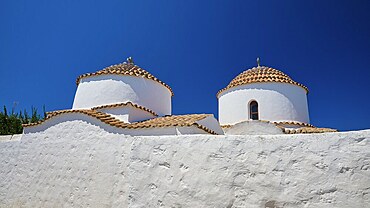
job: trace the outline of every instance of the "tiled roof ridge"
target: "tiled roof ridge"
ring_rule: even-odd
[[[168,89],[170,90],[172,96],[174,95],[173,91],[170,86],[165,83],[154,76],[147,71],[143,69],[136,65],[128,63],[120,63],[118,64],[113,65],[103,68],[103,69],[96,72],[83,74],[79,76],[76,80],[76,84],[78,85],[79,84],[81,79],[84,78],[94,76],[104,75],[111,74],[127,76],[131,76],[142,77],[146,79],[152,80],[157,82],[164,86]]]
[[[197,124],[199,123],[194,123],[193,125],[206,132],[214,135],[218,135],[219,134],[214,131],[208,128],[203,125]]]
[[[295,125],[307,127],[317,128],[313,125],[308,123],[293,121],[282,121],[278,122],[272,122],[277,125],[282,125],[286,124],[291,125]]]
[[[156,125],[159,127],[178,126],[195,126],[200,129],[203,130],[208,133],[212,134],[217,135],[217,133],[210,129],[200,124],[196,123],[196,122],[205,118],[208,116],[214,116],[211,114],[187,114],[183,115],[175,115],[160,117],[155,118],[144,121],[132,123],[133,124],[144,125],[144,128],[148,128],[149,127],[145,124],[148,122],[156,121],[156,120],[160,121],[173,119],[174,120],[177,118],[183,118],[196,117],[189,121],[187,122],[181,124],[183,125],[173,124],[175,125],[161,124]]]
[[[234,125],[227,124],[225,125],[221,125],[221,128],[230,128]]]
[[[197,114],[177,115],[173,116],[159,117],[151,119],[144,121],[132,123],[124,123],[123,121],[119,120],[108,114],[94,110],[77,109],[75,110],[61,110],[48,113],[48,116],[43,120],[39,121],[35,123],[25,124],[21,125],[24,127],[27,127],[40,125],[50,119],[63,114],[72,113],[81,113],[95,118],[106,124],[119,128],[130,129],[156,128],[167,127],[173,127],[178,126],[182,127],[189,126],[194,126],[208,133],[212,134],[217,135],[217,133],[210,129],[200,124],[196,123],[196,122],[205,118],[212,114]]]
[[[301,127],[303,128],[293,129],[283,129],[284,133],[289,134],[299,134],[316,133],[323,133],[334,132],[338,132],[338,130],[329,128],[325,128],[309,127]]]
[[[152,110],[140,105],[130,102],[121,102],[123,103],[119,103],[103,105],[91,108],[91,110],[96,110],[108,108],[112,108],[124,106],[130,105],[135,108],[140,109],[152,114],[152,115],[157,116],[159,115]]]
[[[274,124],[279,128],[286,134],[295,134],[314,133],[321,133],[334,132],[338,132],[338,130],[329,128],[322,128],[316,127],[310,124],[302,122],[288,121],[276,122],[272,122],[263,120],[259,120],[259,121]],[[302,126],[302,127],[295,129],[289,129],[282,126],[281,125],[283,124],[289,124]],[[228,124],[226,125],[222,125],[221,128],[230,128],[236,124],[232,125]]]
[[[62,114],[73,113],[79,113],[94,117],[104,123],[109,124],[112,122],[123,122],[119,120],[108,114],[94,110],[86,109],[70,109],[68,110],[61,110],[50,112],[47,113],[47,117],[46,118],[35,123],[24,124],[21,126],[26,127],[39,125],[52,118],[58,116]]]
[[[216,96],[218,97],[220,93],[232,88],[235,87],[243,85],[255,83],[274,82],[286,83],[296,85],[301,87],[306,90],[307,94],[309,92],[308,88],[302,84],[299,83],[294,81],[287,75],[281,71],[270,67],[262,66],[258,66],[244,71],[238,75],[224,88],[218,91],[217,95]]]

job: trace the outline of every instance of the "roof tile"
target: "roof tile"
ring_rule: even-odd
[[[135,108],[140,109],[152,114],[152,115],[157,116],[158,116],[155,112],[147,108],[131,102],[126,102],[124,103],[120,103],[104,105],[91,108],[93,109],[91,110],[96,110],[109,108],[113,108],[125,106],[131,106]]]
[[[103,75],[109,74],[113,74],[127,76],[132,76],[141,77],[155,81],[161,84],[170,90],[172,97],[174,94],[170,86],[155,77],[151,74],[145,70],[136,65],[128,63],[119,63],[121,64],[112,65],[96,72],[92,73],[88,73],[81,75],[77,78],[76,82],[77,86],[79,84],[81,79],[87,77]]]
[[[284,129],[284,133],[289,134],[299,134],[316,133],[324,133],[333,132],[337,132],[337,130],[336,129],[326,128],[307,127],[301,127],[303,128],[293,129]]]
[[[226,87],[222,89],[217,93],[217,98],[220,93],[221,93],[226,90],[237,86],[249,84],[253,83],[270,82],[276,82],[292,84],[299,86],[305,89],[308,94],[308,88],[305,86],[299,83],[292,80],[289,76],[278,70],[264,66],[259,66],[245,71],[241,73],[232,80]]]
[[[25,128],[39,125],[52,118],[61,115],[61,114],[76,113],[84,114],[95,118],[106,124],[119,128],[131,129],[152,128],[170,127],[177,126],[183,127],[186,126],[194,126],[207,132],[211,134],[217,134],[217,133],[206,127],[197,123],[196,122],[205,118],[211,114],[196,114],[182,115],[159,117],[155,118],[144,121],[132,123],[125,123],[113,117],[108,114],[94,110],[62,110],[60,111],[56,111],[48,113],[48,116],[43,120],[36,123],[24,124],[23,125]]]

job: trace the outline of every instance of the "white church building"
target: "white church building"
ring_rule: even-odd
[[[128,59],[127,62],[107,67],[96,72],[78,76],[75,96],[71,109],[53,111],[41,122],[24,125],[24,134],[0,136],[0,207],[212,207],[370,207],[370,169],[369,160],[370,130],[330,133],[336,130],[316,127],[310,124],[307,100],[307,88],[279,70],[257,65],[235,77],[228,85],[217,93],[219,105],[218,120],[211,114],[172,115],[172,104],[173,92],[171,87]]]
[[[278,70],[259,65],[243,72],[236,77],[224,88],[217,93],[219,104],[219,122],[210,114],[172,115],[172,108],[171,99],[174,94],[170,86],[160,80],[145,70],[134,64],[132,58],[128,58],[127,62],[110,66],[96,72],[84,74],[78,77],[76,81],[77,87],[72,109],[50,112],[43,121],[24,125],[24,133],[33,133],[47,130],[52,127],[61,128],[67,124],[73,123],[77,125],[82,122],[97,126],[107,131],[126,135],[139,136],[168,135],[195,134],[214,134],[218,135],[227,134],[257,134],[270,133],[265,129],[272,129],[273,134],[284,133],[318,133],[332,131],[334,129],[317,128],[310,124],[307,100],[308,89],[303,85],[292,80],[289,76]]]
[[[171,99],[174,94],[171,88],[166,84],[145,70],[134,64],[131,58],[127,58],[127,62],[110,66],[96,72],[84,74],[78,77],[76,81],[77,89],[72,109],[50,112],[45,120],[36,123],[24,125],[24,133],[30,133],[44,131],[50,127],[64,123],[73,122],[86,122],[100,127],[107,131],[127,135],[138,136],[167,135],[196,134],[224,134],[218,122],[212,114],[171,115]]]

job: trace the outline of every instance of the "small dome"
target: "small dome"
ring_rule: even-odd
[[[81,75],[77,78],[76,82],[77,86],[79,84],[81,79],[84,78],[94,76],[111,74],[127,76],[131,76],[142,77],[148,79],[153,80],[161,84],[170,90],[172,97],[174,94],[170,86],[160,80],[145,70],[136,65],[129,63],[124,63],[126,62],[110,66],[98,71],[93,73],[89,73]]]
[[[278,70],[269,67],[263,66],[257,66],[259,67],[254,67],[245,71],[241,73],[237,76],[224,88],[220,90],[217,94],[217,96],[222,92],[226,90],[237,86],[249,84],[253,83],[270,82],[276,82],[292,84],[299,86],[305,89],[308,94],[308,88],[305,86],[299,83],[292,80],[289,76]]]

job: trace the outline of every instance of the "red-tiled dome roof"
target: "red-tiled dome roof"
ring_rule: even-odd
[[[217,94],[217,96],[222,92],[226,90],[237,86],[249,84],[253,83],[270,82],[276,82],[292,84],[299,86],[303,88],[308,92],[308,88],[305,86],[299,83],[294,81],[287,75],[280,71],[279,70],[264,66],[257,66],[259,67],[254,67],[241,73],[237,76],[224,88],[220,90]]]
[[[81,79],[87,77],[102,75],[113,74],[127,76],[132,76],[141,77],[155,81],[161,84],[170,90],[170,91],[173,97],[174,94],[170,86],[160,80],[145,70],[136,65],[135,65],[131,63],[120,63],[122,64],[118,64],[110,66],[98,71],[93,73],[89,73],[81,75],[77,78],[76,83],[78,85]]]

